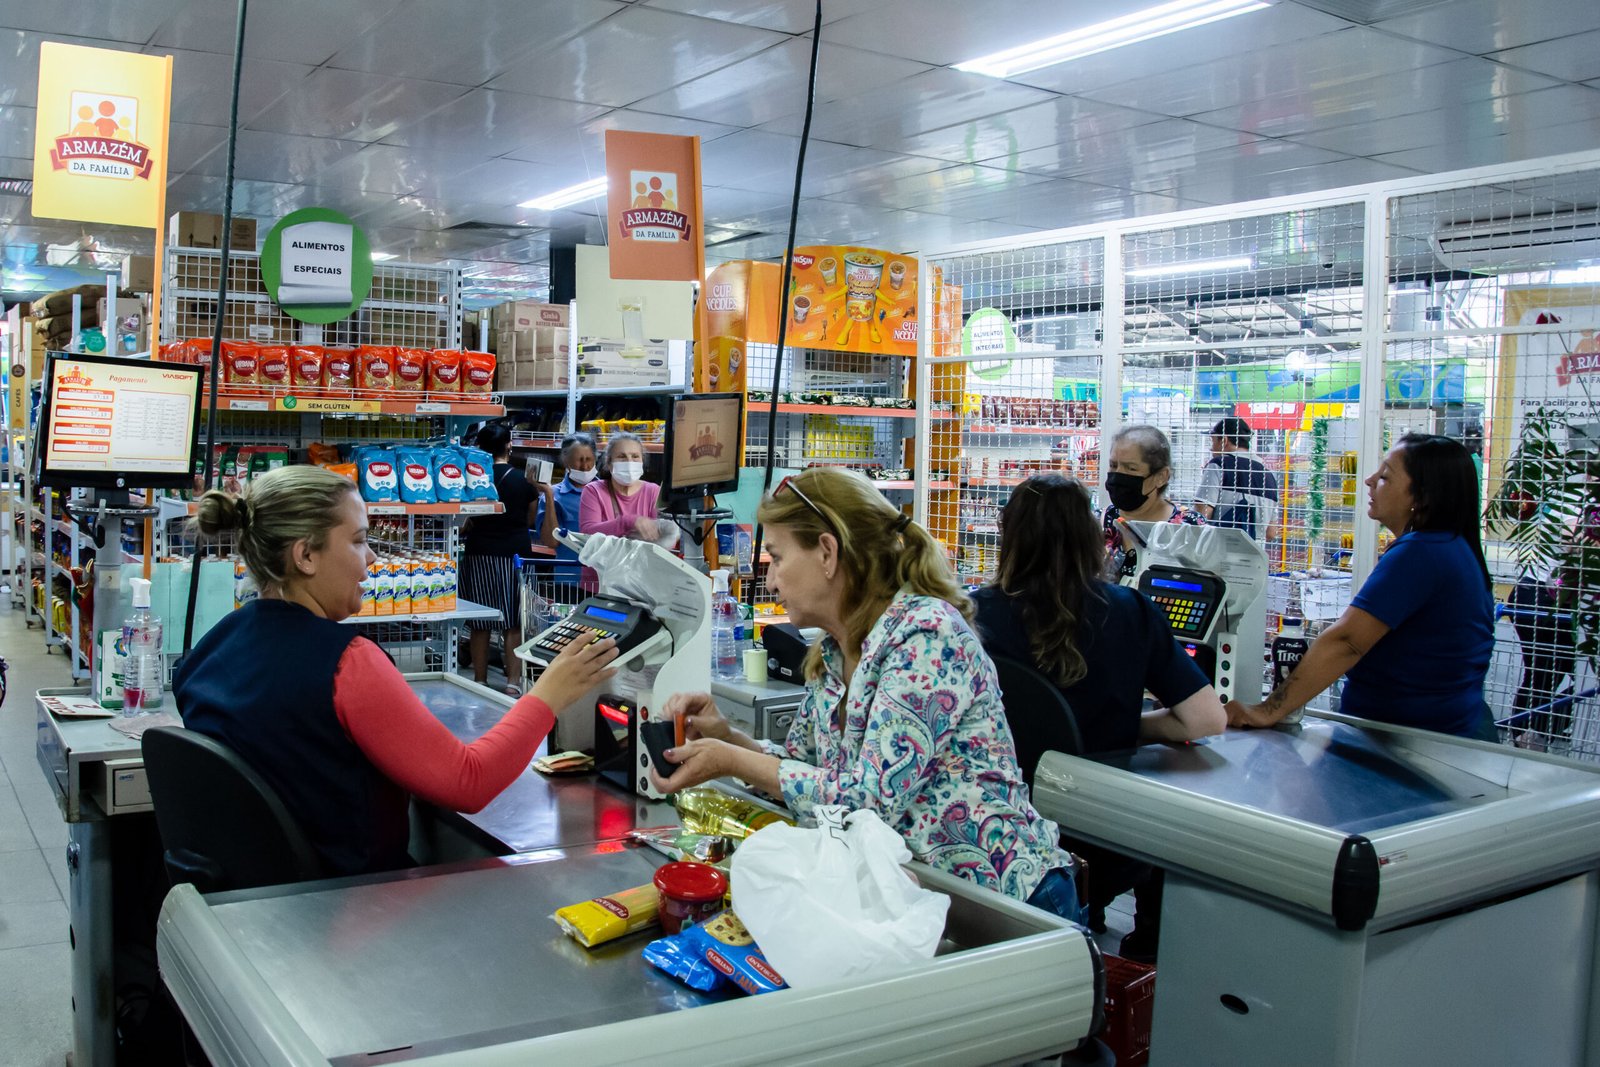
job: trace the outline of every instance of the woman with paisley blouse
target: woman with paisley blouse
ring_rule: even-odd
[[[896,829],[917,860],[1072,920],[1081,919],[1068,856],[1058,849],[1058,829],[1032,808],[1003,711],[995,669],[968,623],[972,609],[938,544],[856,472],[814,467],[782,482],[758,509],[771,559],[767,582],[796,625],[825,631],[806,661],[807,693],[784,745],[755,741],[723,720],[709,694],[678,695],[664,710],[686,716],[688,742],[666,754],[677,770],[657,786],[670,792],[729,774],[782,799],[804,821],[819,804],[873,810]]]

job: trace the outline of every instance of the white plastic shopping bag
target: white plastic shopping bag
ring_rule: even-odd
[[[848,813],[843,807],[827,806],[817,808],[815,829],[773,824],[752,835],[734,854],[730,868],[733,906],[766,958],[792,988],[807,988],[933,957],[943,931],[950,898],[918,886],[901,866],[912,858],[901,837],[869,809]]]

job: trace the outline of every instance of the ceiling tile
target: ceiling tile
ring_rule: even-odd
[[[816,106],[811,136],[834,142],[903,152],[905,143],[916,134],[1055,99],[1051,93],[949,69],[935,69],[861,93]],[[803,128],[803,116],[796,113],[765,124],[761,128],[768,132],[798,135]]]
[[[897,147],[903,152],[959,162],[997,161],[995,165],[1006,166],[1011,159],[1034,149],[1102,136],[1111,132],[1159,121],[1161,116],[1080,98],[1059,97],[1044,102],[978,118],[902,140]]]
[[[346,141],[338,143],[355,146],[355,151],[347,151],[305,180],[320,187],[353,190],[361,193],[395,195],[419,191],[426,195],[436,195],[444,185],[477,164],[479,160],[470,156],[382,144],[364,144]]]
[[[1103,52],[1015,76],[1010,80],[1062,93],[1074,94],[1138,77],[1164,77],[1169,72],[1259,51],[1267,51],[1351,27],[1345,20],[1291,3],[1277,3],[1266,9]]]
[[[215,53],[168,49],[146,49],[149,54],[171,54],[174,60],[171,116],[173,121],[215,126],[227,126],[231,108],[232,56]],[[249,58],[241,67],[239,117],[240,125],[246,125],[291,91],[303,85],[313,71],[312,67],[266,59]]]
[[[1453,0],[1453,2],[1375,24],[1375,29],[1476,54],[1483,54],[1578,34],[1600,28],[1600,5],[1569,0]]]
[[[988,160],[990,166],[1009,165],[1010,169],[1059,177],[1072,177],[1098,171],[1131,174],[1191,164],[1196,155],[1221,149],[1237,149],[1258,139],[1255,135],[1183,119],[1168,119],[1162,121],[1088,137],[1080,137],[1021,153],[1009,161]]]
[[[1414,69],[1402,68],[1367,79],[1350,80],[1321,87],[1315,94],[1302,97],[1277,97],[1272,107],[1259,100],[1195,115],[1196,120],[1271,136],[1310,140],[1300,135],[1312,130],[1323,130],[1443,109],[1463,109],[1490,99],[1557,86],[1558,81],[1480,58],[1464,57],[1450,62]]]
[[[636,103],[639,109],[744,126],[756,126],[787,115],[804,113],[805,89],[809,74],[810,40],[795,38],[732,65]],[[816,98],[819,103],[866,91],[929,70],[928,65],[830,43],[819,51]]]
[[[244,46],[245,56],[318,66],[361,36],[392,18],[400,0],[350,0],[332,4],[319,0],[274,0],[250,7],[247,20]],[[166,20],[148,43],[168,49],[176,48],[232,55],[235,46],[236,24],[233,6],[213,0],[193,0]],[[162,5],[171,11],[174,5],[169,2]],[[120,0],[108,7],[121,7]]]
[[[489,83],[488,87],[621,107],[708,73],[781,42],[784,37],[773,32],[635,6],[560,44],[528,54],[523,61]]]
[[[116,43],[93,38],[68,36],[48,31],[32,31],[21,29],[0,29],[0,99],[0,107],[15,104],[34,106],[36,102],[40,44],[47,41],[69,44],[83,47],[118,48]],[[0,14],[0,21],[9,24],[13,21],[10,13]]]
[[[328,62],[333,67],[476,86],[524,61],[527,55],[588,28],[626,7],[613,0],[474,0],[469,15],[455,6],[428,0],[406,0],[389,17],[348,44]]]
[[[1497,62],[1534,71],[1570,81],[1580,82],[1600,77],[1600,30],[1592,30],[1544,42],[1491,53],[1489,57]]]
[[[1494,136],[1499,131],[1564,125],[1587,116],[1600,132],[1600,93],[1580,86],[1567,86],[1481,101],[1468,106],[1454,107],[1304,134],[1297,141],[1354,155],[1380,156],[1423,148],[1449,140],[1468,140]]]
[[[223,177],[198,174],[184,174],[168,184],[167,207],[170,212],[183,210],[222,213],[226,184]],[[250,181],[235,181],[233,195],[233,208],[236,215],[260,218],[277,218],[282,198],[294,195],[299,187],[288,184]]]
[[[385,143],[410,146],[429,151],[456,152],[481,160],[540,145],[546,141],[564,139],[577,126],[604,113],[600,106],[485,89],[473,89],[425,117],[406,123],[384,138]]]
[[[932,213],[968,217],[989,218],[999,213],[999,209],[974,212],[969,209],[975,204],[994,205],[1020,190],[1042,184],[1050,180],[1040,176],[973,165],[959,165],[903,179],[874,191],[873,195],[859,198],[863,202],[878,208],[923,210]],[[829,199],[852,201],[859,199],[853,189],[842,189]]]
[[[36,134],[36,111],[33,107],[7,106],[0,109],[0,155],[25,159],[33,159]]]
[[[439,191],[453,197],[484,204],[514,205],[579,183],[603,173],[591,171],[576,160],[562,164],[541,164],[509,159],[496,159],[484,162],[451,178]],[[601,212],[604,202],[603,196],[592,206],[584,205],[574,206],[586,214]]]
[[[189,173],[221,176],[226,173],[226,148],[227,128],[218,126],[206,126],[183,123],[172,123],[169,128],[169,157],[168,170],[169,182],[178,176]],[[246,173],[236,165],[236,177],[253,178],[258,176]]]
[[[645,0],[645,6],[792,34],[808,33],[814,24],[815,12],[814,0],[760,0],[748,3],[730,0]],[[884,0],[830,0],[823,7],[824,26],[864,10],[871,10],[881,5]]]
[[[456,85],[322,68],[302,80],[268,110],[251,121],[250,127],[278,132],[374,142],[393,134],[400,128],[459,98],[466,91]]]
[[[1600,141],[1600,124],[1589,118],[1583,121],[1531,129],[1513,128],[1492,136],[1447,141],[1431,146],[1378,157],[1380,161],[1431,173],[1490,165],[1570,152],[1575,146],[1592,145]]]
[[[143,45],[171,15],[175,6],[172,0],[118,0],[114,4],[89,0],[57,0],[49,4],[8,3],[0,14],[0,24],[12,28],[39,31],[50,35],[66,27],[82,37],[97,39],[101,47],[115,47],[115,43]]]

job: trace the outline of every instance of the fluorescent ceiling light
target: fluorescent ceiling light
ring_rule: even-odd
[[[603,176],[543,196],[519,203],[517,207],[541,211],[553,211],[604,195],[607,189],[608,178]]]
[[[383,262],[392,260],[396,258],[396,254],[392,253],[374,251],[370,253],[370,257],[373,262]]]
[[[1218,272],[1239,269],[1254,269],[1254,261],[1252,257],[1239,257],[1185,262],[1129,269],[1124,272],[1127,277],[1155,277],[1207,272]]]
[[[1008,77],[1261,9],[1270,5],[1262,0],[1175,0],[1170,2],[1039,41],[956,64],[954,69],[1001,78]]]

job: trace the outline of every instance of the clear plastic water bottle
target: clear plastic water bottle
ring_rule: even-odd
[[[151,612],[150,580],[134,577],[130,582],[132,593],[132,609],[124,626],[124,643],[128,651],[124,668],[123,715],[134,716],[161,708],[165,679],[165,665],[162,649],[162,624]]]
[[[1301,617],[1285,616],[1281,632],[1274,639],[1271,646],[1272,672],[1272,689],[1275,690],[1284,683],[1300,662],[1309,649],[1310,642],[1305,635]],[[1299,722],[1303,716],[1303,709],[1296,709],[1281,720],[1286,723]]]
[[[715,677],[729,679],[742,677],[742,669],[736,634],[739,617],[738,606],[729,592],[729,573],[725,568],[712,571],[714,586],[711,606],[712,618],[712,672]]]

